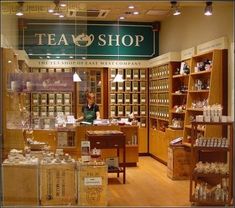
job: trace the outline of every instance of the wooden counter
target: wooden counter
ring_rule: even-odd
[[[33,136],[36,141],[46,142],[50,146],[52,151],[54,151],[58,148],[64,149],[64,152],[68,153],[76,159],[80,158],[81,154],[81,141],[85,140],[85,136],[87,131],[92,130],[118,130],[123,132],[126,136],[126,161],[129,166],[135,166],[138,161],[138,144],[133,144],[131,143],[133,136],[136,136],[138,142],[139,141],[138,134],[139,126],[119,126],[111,125],[109,126],[78,126],[65,128],[51,129],[46,129],[34,130]],[[17,143],[21,144],[19,145],[15,146],[14,142],[6,144],[8,145],[4,147],[4,152],[6,156],[9,150],[14,148],[23,149],[24,147],[23,130],[18,130]],[[60,141],[60,134],[63,138],[63,132],[64,132],[72,137],[72,134],[74,134],[74,140],[71,144],[67,145],[61,146],[61,143],[64,144],[66,143]],[[116,156],[116,150],[112,149],[108,149],[106,150],[102,150],[102,157],[112,157]],[[122,151],[120,151],[120,163],[122,160]],[[9,132],[16,132],[16,130],[9,130]]]

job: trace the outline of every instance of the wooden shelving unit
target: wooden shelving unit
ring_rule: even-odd
[[[121,69],[122,68],[117,69],[113,69],[109,69],[108,77],[109,83],[108,92],[109,90],[109,118],[127,118],[132,112],[135,114],[135,118],[139,121],[140,125],[138,134],[139,142],[138,140],[139,148],[139,153],[147,153],[147,138],[148,134],[147,130],[148,126],[148,118],[147,120],[148,112],[148,83],[147,79],[148,75],[148,69],[129,69],[131,68]],[[114,83],[113,80],[117,74],[123,75],[124,82]]]
[[[231,205],[232,201],[233,193],[233,128],[234,122],[192,122],[192,131],[191,154],[191,164],[190,187],[190,201],[195,204],[202,205]],[[229,141],[227,146],[212,147],[210,146],[200,146],[196,145],[196,141],[198,133],[198,126],[200,125],[212,126],[215,130],[219,126],[226,126],[227,134],[227,138]],[[228,173],[217,173],[213,172],[207,173],[200,173],[194,170],[198,161],[205,162],[222,162],[228,166]],[[209,188],[205,191],[206,195],[203,197],[200,196],[200,191],[195,187],[202,185],[202,183],[207,184]],[[219,183],[224,192],[219,192],[221,195],[221,197],[216,196],[216,188],[213,192],[212,188],[218,185]],[[218,160],[218,158],[212,155],[221,154],[223,153],[227,154],[225,158]],[[219,134],[216,136],[222,138],[222,134]],[[201,156],[206,153],[211,156]],[[214,197],[218,197],[217,199]]]
[[[152,68],[149,73],[149,147],[149,151],[152,156],[155,157],[164,163],[168,162],[167,161],[167,151],[169,143],[171,140],[177,137],[177,131],[181,136],[182,131],[175,130],[168,128],[168,125],[171,124],[172,117],[176,114],[172,112],[172,107],[173,95],[171,96],[172,89],[173,85],[173,74],[175,70],[180,66],[180,62],[174,61],[176,62],[171,62],[167,62]]]
[[[199,107],[196,103],[200,104],[199,101],[201,101],[201,106],[203,106],[202,102],[206,101],[208,105],[212,105],[218,103],[226,106],[225,100],[223,100],[223,80],[222,76],[223,70],[223,59],[222,61],[223,54],[223,50],[215,50],[202,54],[193,56],[190,61],[190,70],[188,86],[187,98],[184,131],[183,142],[190,143],[191,131],[191,125],[190,127],[191,122],[195,117],[197,115],[203,115],[203,107]],[[214,129],[210,126],[206,126],[203,130],[199,128],[200,133],[207,137],[219,134],[221,133],[222,129],[221,127]],[[206,69],[202,67],[196,71],[197,64],[210,60],[211,66]],[[202,86],[198,87],[197,82],[201,82]]]

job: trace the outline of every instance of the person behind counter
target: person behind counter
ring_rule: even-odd
[[[83,117],[82,115],[79,119],[78,117],[78,121],[83,121],[91,123],[93,123],[94,120],[99,119],[100,119],[100,114],[99,107],[96,103],[95,105],[95,97],[94,93],[90,92],[88,93],[87,94],[87,104],[82,107],[82,109]]]

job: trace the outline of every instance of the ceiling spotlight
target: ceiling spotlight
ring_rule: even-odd
[[[47,56],[48,60],[50,57],[51,56]]]
[[[133,13],[134,15],[138,15],[140,13],[138,11],[134,11]]]
[[[59,17],[62,18],[65,16],[62,14],[60,14]]]
[[[87,59],[85,58],[87,57],[82,57],[83,60]]]
[[[75,57],[71,56],[68,58],[72,59]]]
[[[58,16],[61,14],[58,12],[54,12],[53,15]]]
[[[48,9],[48,13],[53,13],[54,11],[54,9]]]
[[[213,15],[212,14],[212,2],[206,2],[206,7],[205,8],[204,15],[209,16]]]
[[[172,1],[171,4],[171,8],[174,16],[177,16],[181,14],[181,12],[178,6],[176,1]]]
[[[136,8],[132,5],[128,6],[129,9],[133,9]]]
[[[58,56],[55,58],[59,59],[61,57]]]
[[[120,20],[124,20],[126,18],[124,16],[120,16],[119,18]]]
[[[23,12],[23,6],[24,2],[18,2],[19,5],[16,13],[17,16],[23,16],[24,15]]]
[[[66,7],[67,5],[64,3],[60,3],[61,8],[62,7]]]

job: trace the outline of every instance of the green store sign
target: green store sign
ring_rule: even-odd
[[[153,31],[152,25],[148,24],[128,24],[106,23],[79,23],[75,24],[74,22],[43,22],[27,21],[21,34],[21,48],[25,50],[30,58],[37,59],[41,58],[60,59],[77,59],[87,57],[85,58],[102,59],[118,59],[122,60],[129,59],[149,59],[158,55],[158,32]]]

